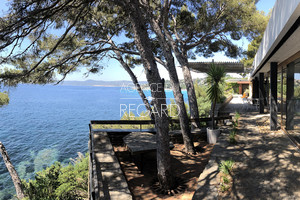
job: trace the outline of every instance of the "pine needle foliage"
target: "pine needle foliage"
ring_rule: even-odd
[[[88,162],[89,158],[87,153],[85,157],[80,153],[77,159],[71,161],[74,161],[68,165],[64,167],[61,163],[57,162],[44,170],[36,173],[35,179],[26,181],[27,180],[22,180],[23,185],[26,196],[25,200],[62,200],[60,199],[69,200],[74,200],[87,199],[88,195]]]

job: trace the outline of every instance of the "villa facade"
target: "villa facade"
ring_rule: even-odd
[[[287,133],[300,144],[300,26],[300,0],[277,0],[272,11],[272,14],[265,32],[261,43],[253,63],[253,70],[250,77],[252,84],[252,90],[253,98],[259,98],[260,112],[264,114],[266,107],[270,113],[270,129],[273,130],[280,128]]]

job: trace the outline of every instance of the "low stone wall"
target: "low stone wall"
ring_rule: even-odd
[[[126,179],[122,171],[119,163],[114,151],[108,135],[106,132],[92,132],[93,136],[93,150],[97,175],[98,187],[100,187],[94,190],[98,192],[95,199],[101,199],[120,200],[118,199],[127,200],[132,200],[132,196],[128,187]]]

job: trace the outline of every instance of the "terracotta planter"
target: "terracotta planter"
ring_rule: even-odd
[[[220,129],[211,129],[209,126],[207,129],[207,142],[211,144],[215,144],[217,141],[217,139],[220,134]]]

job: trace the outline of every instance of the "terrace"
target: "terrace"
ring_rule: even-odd
[[[237,109],[242,114],[232,138],[232,130],[225,129],[212,150],[210,159],[199,179],[197,189],[190,198],[197,199],[217,199],[221,198],[232,199],[300,199],[300,170],[299,166],[300,156],[299,150],[300,144],[300,133],[298,124],[299,118],[299,86],[300,62],[300,45],[299,41],[300,29],[300,0],[291,1],[288,5],[285,0],[278,0],[275,5],[268,25],[253,64],[253,69],[250,79],[250,99],[258,99],[258,106],[235,101],[238,97],[234,98],[226,109],[232,112]],[[105,171],[102,167],[102,158],[98,157],[97,146],[103,146],[108,147],[110,154],[108,158],[115,155],[113,149],[109,141],[118,141],[131,132],[151,132],[142,128],[143,124],[138,124],[139,128],[128,130],[123,130],[103,129],[90,129],[90,154],[91,161],[90,188],[91,200],[108,194],[112,200],[121,195],[131,200],[130,191],[122,188],[115,190],[124,193],[114,196],[114,190],[111,194],[104,188],[114,188],[109,186],[111,177],[106,176]],[[199,62],[197,63],[189,63],[189,67],[194,71],[205,73],[212,62]],[[228,72],[243,72],[241,63],[215,63],[216,65],[223,65]],[[227,175],[220,170],[222,162],[230,161],[234,162]],[[122,174],[118,174],[120,185],[128,187],[126,180]],[[111,165],[120,167],[115,157]],[[106,137],[102,140],[97,140],[98,137]],[[106,180],[108,186],[102,186]],[[156,133],[152,126],[152,133]],[[149,125],[154,122],[147,122]]]
[[[243,102],[240,96],[234,96],[230,103],[224,109],[224,111],[233,113],[238,109],[241,113],[241,117],[235,138],[236,142],[232,144],[229,139],[230,135],[230,127],[226,126],[211,152],[209,161],[199,178],[196,191],[188,193],[190,199],[223,198],[239,199],[258,198],[267,198],[296,199],[300,198],[300,191],[298,186],[300,183],[300,171],[299,166],[300,153],[295,146],[293,146],[288,137],[282,131],[270,131],[268,128],[270,122],[267,114],[260,114],[255,106]],[[91,199],[105,198],[116,199],[132,199],[132,193],[128,188],[128,180],[121,169],[117,154],[114,150],[113,145],[122,146],[124,137],[133,131],[137,135],[141,134],[153,125],[153,121],[144,121],[122,120],[120,121],[91,121],[90,143],[90,157],[91,161],[90,168],[90,191]],[[220,162],[231,159],[235,161],[231,174],[233,182],[228,191],[220,192],[220,187],[222,174],[219,167]],[[150,157],[156,154],[150,154],[156,150],[152,147],[151,150],[143,152],[144,156]],[[113,127],[118,123],[122,124],[125,129],[108,129],[109,126]],[[136,172],[141,176],[144,172],[137,161],[138,170]],[[215,120],[221,120],[232,119],[231,117],[220,117]],[[203,137],[203,132],[199,131],[193,135]],[[210,118],[198,119],[204,122],[208,122]],[[99,125],[105,125],[104,129],[100,129]],[[178,120],[171,120],[172,123],[178,123]],[[138,148],[148,148],[143,145]],[[203,166],[198,162],[198,167]],[[151,133],[155,136],[155,130]],[[174,137],[172,141],[177,142]],[[145,162],[147,166],[150,162]],[[129,126],[133,128],[128,130]],[[133,156],[134,161],[137,158]],[[133,174],[133,168],[130,168]]]
[[[142,172],[142,167],[140,167],[142,159],[147,153],[156,151],[155,140],[150,138],[149,135],[155,136],[154,121],[150,120],[92,120],[90,126],[90,135],[89,146],[90,158],[89,191],[90,199],[108,198],[111,199],[133,199],[128,188],[128,184],[124,175],[121,169],[121,167],[113,146],[124,146],[125,143],[127,148],[133,142],[135,145],[131,149],[132,160],[134,159]],[[171,141],[175,143],[182,142],[181,131],[171,131],[170,133]],[[200,137],[203,137],[203,131],[199,130],[194,130],[192,133],[195,140]],[[224,116],[215,118],[216,121],[229,120],[233,117],[230,116]],[[199,122],[207,122],[211,121],[211,118],[198,118]],[[179,123],[179,120],[170,120],[170,124],[174,124]],[[130,141],[129,134],[134,134],[134,141]],[[124,144],[124,138],[127,137],[127,140]],[[190,123],[196,121],[190,119]]]

